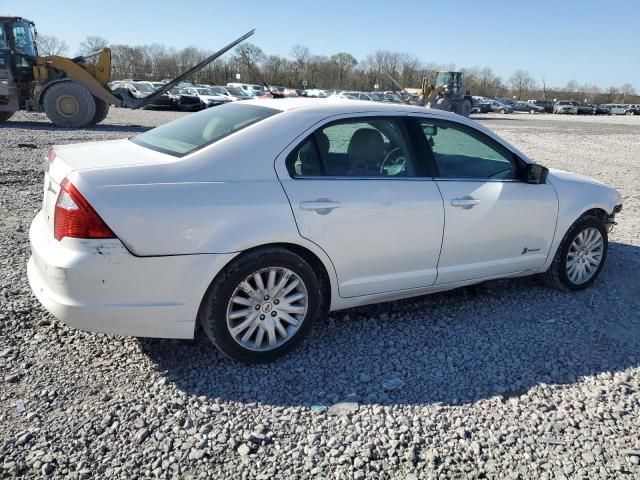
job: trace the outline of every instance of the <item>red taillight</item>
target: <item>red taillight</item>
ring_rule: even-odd
[[[115,235],[71,182],[65,178],[62,183],[55,207],[54,222],[54,237],[58,241],[65,237],[89,239],[115,238]]]

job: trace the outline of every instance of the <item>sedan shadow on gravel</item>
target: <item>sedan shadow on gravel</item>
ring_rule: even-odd
[[[274,363],[247,366],[223,358],[201,332],[195,341],[140,339],[140,345],[154,363],[161,382],[173,382],[177,389],[189,394],[224,401],[255,402],[284,406],[327,406],[347,398],[361,403],[391,405],[462,404],[497,396],[504,399],[524,395],[534,386],[544,384],[564,385],[579,382],[583,376],[620,371],[637,366],[640,361],[640,289],[636,272],[640,264],[640,247],[611,242],[607,264],[596,284],[582,292],[565,293],[547,289],[534,277],[487,282],[477,286],[405,300],[335,312],[315,325],[312,335],[292,354]]]

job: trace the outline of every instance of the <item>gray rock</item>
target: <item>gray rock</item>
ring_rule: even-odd
[[[46,463],[41,466],[41,471],[42,475],[47,476],[51,475],[54,471],[55,469],[55,465],[51,463]]]
[[[20,446],[24,446],[25,445],[33,438],[33,434],[30,432],[26,432],[22,434],[16,439],[16,444]]]
[[[141,428],[136,432],[135,437],[135,441],[137,444],[141,444],[149,437],[150,433],[150,431],[146,428]]]
[[[359,407],[359,402],[343,401],[345,402],[340,402],[336,403],[330,407],[329,406],[328,413],[329,415],[338,416],[347,415],[353,413],[357,411]]]
[[[239,455],[244,457],[249,455],[251,451],[251,449],[248,445],[244,444],[243,444],[238,447],[237,451]]]

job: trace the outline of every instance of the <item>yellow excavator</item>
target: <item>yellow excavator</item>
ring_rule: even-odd
[[[253,34],[252,30],[219,50],[145,98],[136,100],[128,91],[111,91],[108,86],[111,68],[111,51],[107,48],[93,53],[72,58],[57,56],[39,57],[37,50],[37,31],[33,22],[21,17],[0,17],[0,122],[8,120],[16,111],[22,110],[45,113],[51,122],[58,126],[78,128],[98,123],[106,118],[110,105],[127,108],[138,109],[147,105],[182,81],[188,78]]]

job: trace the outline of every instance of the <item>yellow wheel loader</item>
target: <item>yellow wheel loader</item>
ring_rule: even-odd
[[[221,49],[145,98],[137,99],[126,91],[113,92],[108,88],[111,66],[111,51],[107,48],[88,55],[71,58],[56,56],[40,57],[37,52],[37,34],[34,23],[21,17],[0,17],[0,122],[7,120],[18,110],[44,112],[52,123],[58,126],[78,128],[98,123],[106,118],[110,105],[134,109],[142,108],[185,79],[190,77],[211,62],[252,35],[254,29]],[[97,56],[94,62],[86,61]]]

